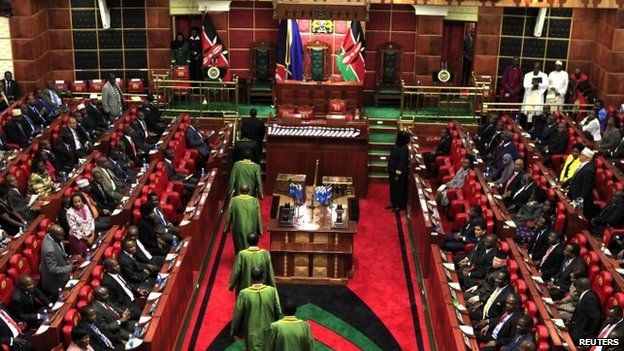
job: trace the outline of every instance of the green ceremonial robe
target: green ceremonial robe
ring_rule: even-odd
[[[251,233],[261,234],[262,230],[262,226],[260,208],[257,198],[247,195],[242,194],[232,198],[230,204],[229,213],[225,229],[226,233],[232,226],[232,229],[235,251],[238,252],[249,247],[247,240],[247,236]]]
[[[310,326],[308,322],[298,319],[293,316],[287,316],[282,319],[272,323],[265,351],[311,351],[313,348],[313,338]]]
[[[246,347],[246,351],[264,351],[264,345],[269,335],[271,328],[271,323],[279,319],[281,314],[281,309],[277,290],[273,287],[262,284],[255,284],[247,288],[243,289],[237,297],[232,324],[231,334],[245,340]]]
[[[230,194],[234,189],[238,195],[241,184],[247,184],[250,190],[249,193],[252,196],[256,196],[262,199],[263,197],[263,185],[261,175],[261,169],[259,165],[249,160],[242,160],[234,163],[229,180],[229,190]]]
[[[190,63],[189,48],[189,44],[185,41],[183,45],[176,49],[170,49],[170,57],[172,65],[184,66],[188,66]]]
[[[267,250],[256,247],[249,247],[248,249],[240,250],[237,254],[230,277],[229,290],[236,288],[237,295],[242,290],[252,285],[251,273],[252,267],[258,267],[262,268],[265,274],[264,284],[275,287],[275,279],[270,254]]]

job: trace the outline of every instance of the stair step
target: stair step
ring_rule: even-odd
[[[386,131],[386,133],[390,132],[391,133],[395,133],[397,129],[397,126],[395,125],[370,125],[369,128],[369,130],[373,131],[380,130]]]
[[[382,179],[388,179],[387,172],[368,171],[368,176],[369,178]]]
[[[378,168],[380,167],[385,169],[387,165],[387,162],[383,161],[370,161],[369,159],[368,164],[369,169],[372,168]]]
[[[374,149],[370,149],[368,152],[369,158],[372,156],[378,156],[376,157],[383,156],[388,156],[388,152],[385,150]]]

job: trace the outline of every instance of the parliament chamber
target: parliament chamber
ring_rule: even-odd
[[[473,351],[624,350],[624,12],[620,0],[485,1],[277,0],[4,0],[0,2],[0,339],[1,350],[224,350],[273,351],[346,350]]]

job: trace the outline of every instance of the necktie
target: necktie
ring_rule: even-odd
[[[113,192],[114,191],[116,190],[116,186],[115,183],[112,178],[108,172],[108,170],[104,168],[102,168],[103,174],[108,180],[111,183],[112,187]]]
[[[24,118],[27,122],[31,128],[34,133],[35,128],[33,123],[27,115],[23,115]]]
[[[134,155],[135,155],[136,157],[137,153],[136,147],[131,137],[127,137],[127,139],[128,139],[132,150]]]
[[[556,246],[557,245],[550,246],[546,253],[542,259],[541,263],[540,264],[540,268],[543,265],[552,252]]]
[[[0,309],[0,316],[8,325],[14,329],[13,336],[15,337],[21,334],[22,333],[22,329],[21,328],[3,309]]]
[[[489,310],[494,303],[500,293],[503,289],[504,288],[496,288],[494,292],[491,294],[484,307],[483,312],[483,319],[487,319],[489,312]]]
[[[565,270],[571,263],[573,259],[570,259],[564,263],[562,267],[562,272],[565,271]]]
[[[497,337],[500,330],[510,316],[511,315],[509,312],[505,312],[499,319],[497,324],[493,331],[492,332],[492,338],[496,340]]]
[[[117,319],[121,318],[120,317],[120,315],[111,307],[107,304],[102,304],[104,308],[105,308]]]
[[[505,186],[504,191],[505,192],[506,192],[508,187],[513,181],[519,173],[520,172],[514,172],[512,176],[508,181]]]
[[[92,329],[99,338],[103,341],[107,348],[114,349],[114,346],[110,340],[100,331],[98,327],[93,324],[90,324],[91,329]]]
[[[569,171],[571,167],[571,166],[574,162],[574,160],[573,160],[567,164],[564,172],[564,178],[566,178],[567,179],[569,175]]]

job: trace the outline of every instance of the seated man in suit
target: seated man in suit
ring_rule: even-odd
[[[145,119],[145,112],[141,109],[137,111],[137,116],[136,120],[138,124],[137,132],[143,137],[150,143],[155,143],[158,139],[158,135],[155,131],[151,130]]]
[[[97,130],[94,121],[89,117],[87,113],[87,109],[85,105],[81,103],[77,107],[77,111],[75,114],[77,120],[80,127],[81,132],[84,131],[89,137],[91,141],[96,140],[102,135],[106,133],[106,131]]]
[[[67,142],[67,143],[72,145],[76,151],[78,157],[82,157],[88,154],[90,151],[91,146],[89,142],[90,139],[86,132],[83,132],[84,128],[78,129],[78,122],[76,118],[72,116],[68,120],[67,126],[62,129],[60,133],[63,143]]]
[[[126,187],[125,183],[116,176],[108,167],[109,162],[108,157],[102,156],[96,159],[97,165],[93,170],[94,172],[97,171],[101,173],[102,177],[102,185],[104,186],[104,190],[108,193],[108,195],[117,201],[122,199],[126,192]]]
[[[160,201],[159,197],[157,193],[152,192],[147,195],[148,201],[152,203],[154,207],[154,212],[156,215],[155,222],[165,228],[165,234],[163,237],[166,243],[171,244],[174,235],[179,239],[179,229],[166,217],[164,212],[160,206]]]
[[[437,156],[446,156],[450,154],[451,148],[451,137],[448,129],[444,127],[441,131],[440,140],[436,148],[433,152],[427,152],[423,153],[423,158],[425,166],[428,173],[434,176],[437,175],[437,165],[435,161]]]
[[[57,176],[60,170],[59,163],[55,153],[54,153],[49,139],[42,139],[40,140],[39,141],[39,149],[41,153],[45,153],[47,156],[48,160],[53,166],[57,174]]]
[[[483,351],[494,351],[498,350],[504,345],[510,342],[516,331],[516,322],[523,314],[521,307],[521,301],[520,296],[515,293],[512,293],[507,296],[505,303],[505,311],[498,319],[490,318],[487,322],[487,324],[482,327],[477,335],[478,339],[486,344],[480,349]]]
[[[23,220],[29,223],[35,218],[36,214],[32,211],[30,209],[28,205],[29,201],[29,197],[22,195],[18,187],[17,179],[13,174],[8,174],[5,179],[8,187],[8,199],[10,204],[13,208],[15,212],[21,216]]]
[[[103,112],[99,104],[99,100],[97,94],[90,94],[89,98],[89,102],[86,107],[86,111],[87,117],[94,123],[96,130],[104,131],[105,132],[111,129],[111,125],[105,114]]]
[[[66,108],[64,105],[61,97],[64,92],[60,90],[55,87],[54,82],[47,80],[46,83],[46,88],[41,91],[41,98],[49,105],[55,110],[59,112]]]
[[[513,141],[514,132],[508,131],[503,131],[502,134],[502,138],[499,144],[493,150],[490,158],[492,160],[491,164],[495,170],[492,176],[492,179],[498,179],[500,173],[504,169],[503,158],[504,155],[509,154],[513,160],[519,159],[519,152],[516,146]]]
[[[21,322],[27,323],[30,329],[37,329],[46,316],[45,313],[52,305],[48,298],[36,287],[36,283],[30,275],[21,275],[18,279],[18,285],[13,291],[8,308],[12,316],[17,320]]]
[[[510,277],[509,272],[503,270],[497,274],[495,281],[496,287],[492,293],[488,297],[484,304],[477,307],[477,308],[469,310],[469,314],[472,321],[476,328],[480,329],[486,326],[490,321],[490,319],[498,319],[503,315],[505,308],[507,296],[513,292],[513,288],[510,284]]]
[[[41,120],[34,119],[33,120],[29,114],[29,110],[28,105],[24,104],[20,104],[19,107],[22,117],[22,123],[26,128],[30,128],[31,136],[35,136],[40,134],[42,132],[42,128],[41,128],[43,124]]]
[[[145,121],[147,124],[149,130],[159,135],[163,133],[166,128],[167,124],[161,117],[162,114],[154,103],[154,94],[148,93],[146,100],[146,104],[143,105],[142,110],[145,115]]]
[[[549,114],[546,118],[546,123],[541,131],[535,130],[535,133],[531,133],[532,137],[538,145],[547,145],[556,132],[557,129],[556,118],[553,114]]]
[[[494,184],[500,184],[500,192],[505,200],[515,194],[517,190],[521,187],[522,178],[525,174],[524,169],[524,161],[521,159],[515,159],[513,166],[513,172],[509,178],[504,184],[499,180]]]
[[[474,309],[483,304],[496,287],[496,277],[499,271],[508,271],[507,262],[508,254],[503,251],[499,251],[492,260],[492,265],[485,278],[480,284],[473,286],[465,291],[463,294],[466,301],[467,307]]]
[[[109,157],[108,168],[116,175],[118,179],[124,181],[124,183],[129,184],[135,180],[138,173],[134,168],[134,163],[130,160],[126,154],[125,146],[123,142],[117,142],[114,148],[111,152]]]
[[[157,232],[157,226],[155,208],[154,204],[147,202],[149,203],[142,204],[140,210],[141,218],[138,224],[138,229],[139,231],[138,235],[143,246],[154,256],[165,256],[170,246],[165,241]]]
[[[443,248],[444,250],[454,252],[463,250],[467,244],[479,241],[475,234],[475,227],[478,223],[481,228],[485,228],[484,224],[485,224],[482,214],[482,208],[478,205],[472,205],[469,212],[469,217],[465,225],[456,233],[451,233],[446,236]]]
[[[28,146],[30,139],[33,135],[34,130],[26,121],[23,117],[20,109],[14,109],[12,112],[13,116],[6,124],[5,130],[6,132],[6,142],[13,144],[17,144],[20,148],[24,148]]]
[[[552,165],[552,155],[556,155],[565,154],[567,150],[569,142],[569,137],[566,124],[564,123],[559,123],[556,131],[549,140],[548,144],[542,146],[540,150],[544,156],[544,163],[548,165]]]
[[[165,260],[165,256],[152,255],[151,253],[141,241],[139,237],[139,230],[137,226],[133,225],[128,225],[125,230],[126,234],[125,238],[135,241],[137,248],[136,257],[138,261],[144,264],[150,264],[160,268],[163,264]]]
[[[177,173],[173,164],[174,156],[174,152],[170,149],[166,149],[164,152],[164,164],[165,170],[167,174],[168,179],[174,181],[179,181],[183,183],[185,190],[192,192],[195,187],[197,186],[198,180],[197,178],[192,176],[193,175],[186,176]]]
[[[555,277],[555,276],[559,270],[564,259],[564,253],[563,234],[559,232],[550,232],[547,236],[548,247],[544,254],[537,264],[543,280],[548,281]]]
[[[473,138],[477,147],[480,152],[484,152],[484,144],[490,141],[493,135],[495,134],[497,122],[499,121],[499,117],[497,113],[489,113],[487,118],[481,120],[478,132]]]
[[[96,313],[97,322],[110,334],[121,340],[128,340],[128,336],[133,333],[137,321],[131,319],[132,313],[129,308],[122,309],[111,303],[108,289],[103,286],[94,287],[94,299],[92,303],[92,306]]]
[[[623,311],[621,307],[616,305],[612,307],[607,311],[604,322],[601,326],[597,335],[597,338],[605,338],[610,337],[610,334],[614,331],[619,331],[620,333],[624,333],[624,326]]]
[[[125,350],[125,346],[126,341],[122,339],[117,335],[112,334],[107,331],[103,325],[98,322],[96,311],[90,304],[80,309],[81,320],[76,327],[87,331],[90,337],[90,342],[94,349],[100,351],[120,351]]]
[[[119,264],[121,268],[121,274],[126,281],[137,289],[142,288],[148,290],[152,288],[154,284],[154,278],[159,269],[155,266],[151,264],[144,264],[138,261],[136,254],[137,251],[136,242],[130,239],[124,239],[123,244],[123,250],[119,257]]]
[[[575,286],[579,296],[579,300],[575,311],[571,319],[568,324],[568,329],[571,337],[575,344],[578,344],[580,338],[593,338],[597,336],[602,322],[602,317],[600,301],[596,293],[591,290],[591,283],[588,278],[582,277],[575,280]]]
[[[111,259],[105,259],[104,262],[105,273],[100,284],[108,289],[111,304],[115,304],[117,308],[122,310],[129,309],[131,312],[131,319],[134,320],[139,318],[141,314],[141,310],[137,303],[139,302],[139,297],[145,297],[149,293],[147,289],[139,288],[135,288],[126,281],[120,273],[121,268],[117,260]]]
[[[106,190],[103,183],[103,177],[102,172],[95,170],[92,173],[93,181],[89,187],[89,194],[92,199],[97,203],[98,207],[106,211],[110,214],[117,207],[117,202]]]
[[[569,290],[571,282],[570,279],[570,273],[585,265],[581,257],[579,256],[580,252],[580,247],[575,243],[568,243],[564,250],[564,258],[560,268],[555,276],[551,278],[551,280],[548,284],[549,293],[552,299],[556,301],[562,299]]]
[[[74,142],[74,138],[68,134],[61,134],[61,140],[56,144],[56,148],[54,148],[54,152],[58,161],[59,168],[61,172],[65,172],[65,174],[71,173],[78,164],[78,160],[79,158],[78,153],[76,150],[76,146]]]
[[[37,106],[37,102],[34,96],[32,95],[27,97],[26,102],[27,109],[21,112],[27,114],[31,121],[38,126],[42,129],[39,131],[43,131],[44,126],[48,124],[48,116],[49,112],[46,108],[41,106]]]
[[[516,213],[519,209],[527,203],[533,194],[535,190],[540,190],[535,183],[532,174],[524,174],[521,180],[520,188],[518,189],[508,197],[504,199],[504,203],[507,208],[508,212],[512,213]]]
[[[605,206],[595,218],[591,219],[591,225],[589,227],[590,232],[593,236],[601,238],[605,229],[609,227],[616,228],[620,228],[624,223],[624,191],[615,191],[611,202]]]
[[[142,166],[146,157],[147,153],[141,149],[138,145],[135,140],[135,133],[134,129],[130,126],[124,127],[123,136],[122,140],[126,151],[126,154],[130,161],[132,161],[135,166]]]
[[[471,287],[480,281],[485,278],[491,266],[494,257],[498,251],[497,245],[498,237],[494,234],[488,234],[484,236],[482,246],[480,242],[473,250],[477,250],[474,254],[468,256],[468,261],[460,261],[458,266],[462,269],[458,272],[458,276],[460,283],[467,287]],[[477,225],[475,229],[475,234],[479,231],[485,232],[485,228],[482,228],[481,225]]]
[[[533,320],[530,316],[523,315],[519,317],[516,323],[515,333],[511,340],[500,349],[500,351],[521,351],[519,350],[528,351],[535,350],[535,346],[533,334],[531,331],[533,324]]]
[[[533,239],[528,242],[527,250],[534,265],[539,265],[549,246],[548,239],[551,228],[551,221],[550,216],[542,214],[533,224],[534,235]]]
[[[133,130],[133,139],[138,148],[144,152],[147,153],[152,150],[155,146],[155,142],[148,136],[146,137],[141,125],[138,120],[133,120],[130,122],[130,126]]]
[[[0,304],[0,344],[9,346],[9,351],[33,351],[34,347],[31,341],[31,333],[25,333],[24,330],[25,325],[21,323],[5,309],[5,307]]]
[[[78,269],[78,257],[69,257],[62,243],[65,233],[63,229],[58,225],[52,225],[47,229],[47,233],[41,243],[41,260],[39,265],[40,279],[40,285],[43,290],[51,300],[56,300],[59,292],[66,284],[72,271]]]
[[[200,129],[198,120],[194,118],[191,120],[191,124],[186,128],[185,132],[185,136],[187,148],[194,149],[198,150],[200,156],[198,164],[198,168],[203,168],[210,155],[211,148],[208,141],[212,135],[212,133],[206,136],[203,135]]]

